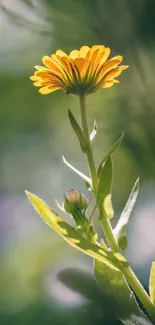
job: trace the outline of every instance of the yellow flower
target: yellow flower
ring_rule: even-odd
[[[96,91],[101,88],[107,88],[112,86],[116,83],[120,82],[114,78],[119,76],[123,70],[127,69],[129,67],[126,65],[119,66],[123,59],[123,57],[119,55],[109,59],[108,58],[110,54],[110,48],[106,47],[102,45],[95,45],[90,48],[87,46],[82,46],[78,52],[78,50],[74,50],[68,55],[61,50],[56,51],[56,54],[52,54],[51,57],[45,55],[42,59],[44,66],[35,66],[36,70],[35,74],[29,78],[34,81],[34,86],[41,87],[39,91],[42,94],[47,94],[60,89],[64,90],[68,94],[72,94],[77,95],[84,94],[88,95]]]

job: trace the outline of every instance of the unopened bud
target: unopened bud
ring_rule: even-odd
[[[78,191],[71,189],[72,190],[68,191],[64,199],[64,208],[66,211],[67,212],[71,214],[74,214],[74,212],[79,211],[81,211],[87,208],[88,204],[88,201],[86,197]]]

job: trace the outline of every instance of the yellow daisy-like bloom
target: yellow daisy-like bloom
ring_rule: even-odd
[[[64,90],[67,94],[71,94],[78,95],[85,94],[87,95],[97,91],[98,89],[103,88],[107,88],[112,86],[116,83],[120,82],[114,78],[119,76],[123,70],[127,69],[129,67],[126,65],[118,65],[123,61],[123,57],[119,55],[109,59],[108,58],[110,54],[110,48],[106,47],[102,45],[95,45],[90,48],[87,46],[82,46],[78,52],[78,50],[74,50],[68,55],[61,50],[56,51],[56,54],[52,54],[51,57],[45,55],[42,59],[44,66],[35,66],[37,71],[30,78],[34,83],[35,87],[41,87],[39,91],[42,94],[48,94],[52,92],[60,89]]]

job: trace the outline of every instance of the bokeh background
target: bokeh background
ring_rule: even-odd
[[[69,107],[79,119],[78,99],[60,91],[47,96],[41,96],[28,77],[33,74],[33,66],[41,63],[41,57],[61,49],[68,52],[83,45],[103,44],[111,47],[113,56],[119,54],[124,55],[124,63],[131,67],[120,76],[120,84],[108,89],[102,90],[88,97],[89,122],[92,127],[95,118],[98,124],[98,136],[95,142],[96,164],[124,130],[125,136],[123,143],[113,157],[114,169],[113,199],[116,215],[113,224],[114,226],[136,179],[139,175],[141,184],[139,196],[128,229],[128,249],[125,253],[136,273],[147,289],[151,264],[155,257],[155,83],[155,0],[84,0],[0,0],[0,7],[0,207],[0,323],[16,325],[101,324],[117,324],[115,320],[107,320],[112,311],[105,308],[104,303],[97,290],[92,275],[93,269],[92,260],[71,248],[50,229],[37,215],[28,201],[24,192],[26,189],[41,197],[58,213],[55,198],[61,203],[65,192],[71,188],[79,189],[89,196],[82,182],[62,161],[62,154],[76,167],[87,173],[86,157],[79,150],[77,140],[71,129],[67,115]],[[102,234],[99,224],[95,224],[101,236]]]

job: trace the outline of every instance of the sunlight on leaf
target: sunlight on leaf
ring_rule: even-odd
[[[149,287],[150,297],[154,305],[155,305],[155,262],[153,262],[152,265],[150,274]]]
[[[73,115],[70,110],[68,110],[68,114],[70,122],[74,131],[76,134],[78,138],[80,143],[81,149],[84,153],[86,152],[87,144],[87,140],[83,132]]]
[[[109,305],[110,310],[114,313],[116,317],[122,321],[126,325],[138,325],[142,324],[151,325],[151,324],[147,319],[140,309],[137,303],[134,295],[130,289],[124,277],[120,271],[111,269],[106,265],[96,260],[94,263],[94,272],[96,280],[98,287],[102,294],[104,299],[104,303],[107,304],[107,309]]]
[[[120,262],[125,264],[126,266],[126,262],[125,258],[118,253],[114,254],[111,252],[106,251],[101,247],[97,245],[91,243],[79,234],[79,232],[74,228],[67,223],[55,213],[51,210],[49,206],[42,200],[36,196],[31,193],[26,191],[26,193],[30,201],[34,207],[35,209],[47,224],[55,231],[66,241],[72,246],[83,252],[88,255],[102,262],[102,263],[106,263],[109,267],[114,269],[117,270]]]
[[[111,201],[111,193],[112,175],[112,164],[111,157],[109,157],[102,168],[102,170],[100,176],[98,187],[97,198],[98,205],[101,207],[102,206],[104,214],[105,217],[112,218],[114,214],[114,213]]]
[[[114,234],[119,244],[119,245],[122,250],[126,249],[127,245],[126,228],[127,222],[128,224],[129,219],[137,198],[139,189],[139,177],[136,181],[131,193],[123,211],[116,226],[114,230]]]

